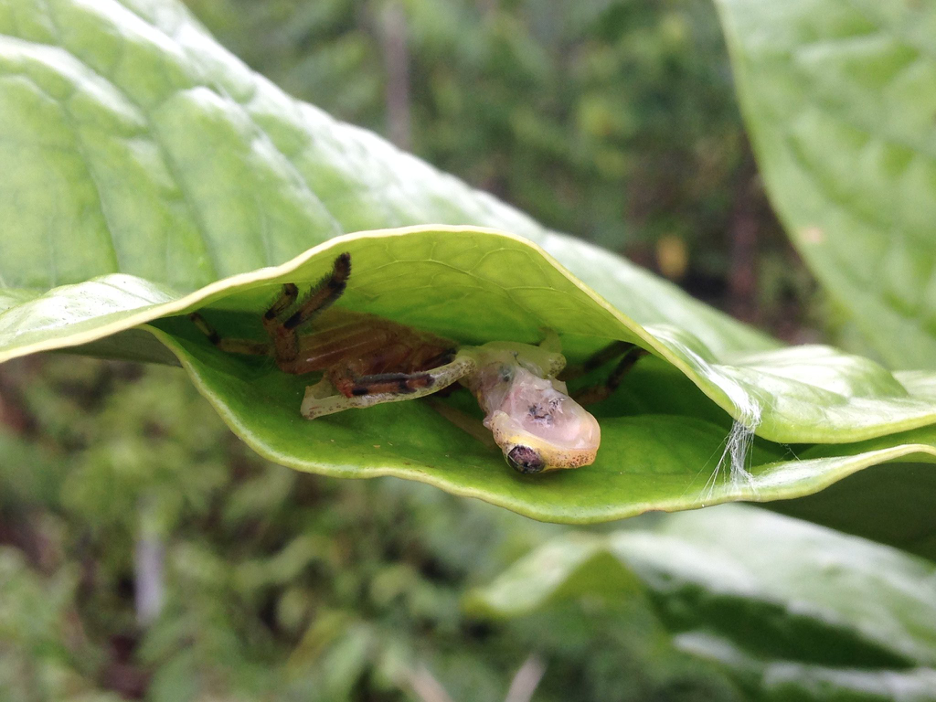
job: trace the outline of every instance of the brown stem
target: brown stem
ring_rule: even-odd
[[[729,298],[728,303],[731,314],[740,320],[751,323],[756,322],[759,315],[757,296],[758,281],[757,276],[757,257],[759,226],[757,215],[757,207],[753,191],[756,174],[756,169],[752,158],[748,157],[746,163],[741,167],[735,191],[734,204],[730,222],[730,233],[729,272],[728,276]]]
[[[401,149],[411,150],[409,55],[407,44],[407,28],[405,12],[400,0],[390,0],[384,10],[382,17],[382,45],[387,73],[386,96],[389,136],[391,141]]]

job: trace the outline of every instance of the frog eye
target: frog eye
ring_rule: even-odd
[[[519,472],[525,474],[531,474],[541,472],[545,468],[546,463],[537,450],[527,446],[517,445],[506,454],[506,459],[509,465]]]

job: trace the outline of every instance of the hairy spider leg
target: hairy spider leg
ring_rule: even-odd
[[[282,293],[267,310],[264,314],[263,319],[264,328],[271,334],[271,326],[276,323],[281,322],[284,315],[297,299],[299,291],[297,286],[291,282],[283,285]]]
[[[198,312],[189,314],[189,318],[194,324],[208,339],[214,345],[222,351],[247,355],[260,355],[269,356],[273,354],[274,350],[273,344],[269,342],[259,342],[245,339],[221,337],[215,329]]]
[[[346,252],[339,255],[334,261],[332,271],[313,287],[305,298],[294,307],[298,294],[297,286],[287,283],[281,296],[265,313],[263,323],[275,346],[277,363],[281,366],[297,359],[300,351],[298,329],[311,321],[338,300],[345,290],[351,271],[351,256]]]
[[[347,397],[375,394],[411,394],[422,388],[431,388],[434,384],[434,378],[426,371],[398,371],[384,370],[384,372],[366,373],[364,369],[374,370],[406,367],[406,363],[412,351],[404,346],[399,344],[380,350],[379,355],[363,360],[346,362],[330,369],[327,374],[333,386],[343,395]]]
[[[333,383],[338,390],[345,396],[361,396],[371,394],[411,394],[422,388],[428,388],[434,386],[433,377],[427,372],[416,372],[414,373],[386,373],[358,376],[346,376]]]
[[[605,381],[604,386],[607,390],[609,395],[617,389],[625,376],[631,371],[633,367],[640,358],[649,354],[647,350],[634,345],[632,349],[627,350],[615,368]]]
[[[614,341],[588,358],[583,365],[583,369],[586,373],[596,369],[623,355],[639,347],[632,343],[623,341]]]
[[[584,389],[575,394],[575,399],[582,405],[597,403],[606,399],[619,387],[623,379],[632,369],[638,360],[650,352],[632,343],[621,341],[616,341],[596,353],[586,361],[583,367],[586,372],[593,370],[620,356],[620,360],[604,382]]]
[[[222,351],[241,354],[274,356],[280,366],[296,359],[300,347],[295,328],[309,321],[329,307],[339,298],[345,289],[350,272],[350,254],[344,253],[337,257],[333,264],[333,270],[314,286],[307,297],[295,311],[291,310],[298,297],[298,287],[292,283],[285,284],[280,295],[264,313],[263,324],[273,343],[243,339],[222,337],[202,315],[196,312],[190,314],[189,318],[211,343]]]

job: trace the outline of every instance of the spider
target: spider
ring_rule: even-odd
[[[483,425],[490,430],[510,466],[524,474],[585,466],[594,462],[600,441],[600,430],[597,420],[569,395],[566,384],[556,378],[566,365],[556,333],[548,332],[539,346],[510,342],[493,342],[478,346],[459,346],[456,342],[372,315],[337,308],[328,310],[344,292],[351,273],[351,255],[345,252],[336,258],[331,271],[300,301],[298,287],[290,282],[264,314],[261,322],[270,340],[265,342],[223,337],[198,313],[190,314],[191,319],[216,347],[225,352],[270,356],[283,372],[294,374],[323,372],[320,382],[308,386],[299,411],[310,420],[340,411],[427,396],[458,382],[472,391],[485,415]],[[627,353],[600,396],[613,389],[639,353]],[[298,333],[315,322],[313,333]],[[609,353],[605,352],[596,356],[595,364]]]

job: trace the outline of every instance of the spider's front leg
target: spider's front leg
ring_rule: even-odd
[[[334,260],[332,272],[312,288],[308,296],[297,308],[293,309],[298,297],[298,287],[292,283],[285,284],[280,295],[266,311],[263,316],[263,325],[272,342],[259,342],[245,339],[222,337],[208,321],[198,312],[188,315],[194,325],[221,351],[240,354],[273,356],[282,370],[295,373],[300,347],[297,329],[329,307],[343,293],[350,271],[350,254],[343,253]]]
[[[283,293],[264,315],[263,325],[273,342],[277,364],[283,372],[294,373],[304,372],[304,360],[300,355],[301,346],[298,333],[301,328],[323,312],[339,299],[346,287],[351,271],[351,258],[349,253],[342,253],[334,260],[332,271],[314,286],[303,300],[297,304],[298,288],[292,283],[284,285]]]

